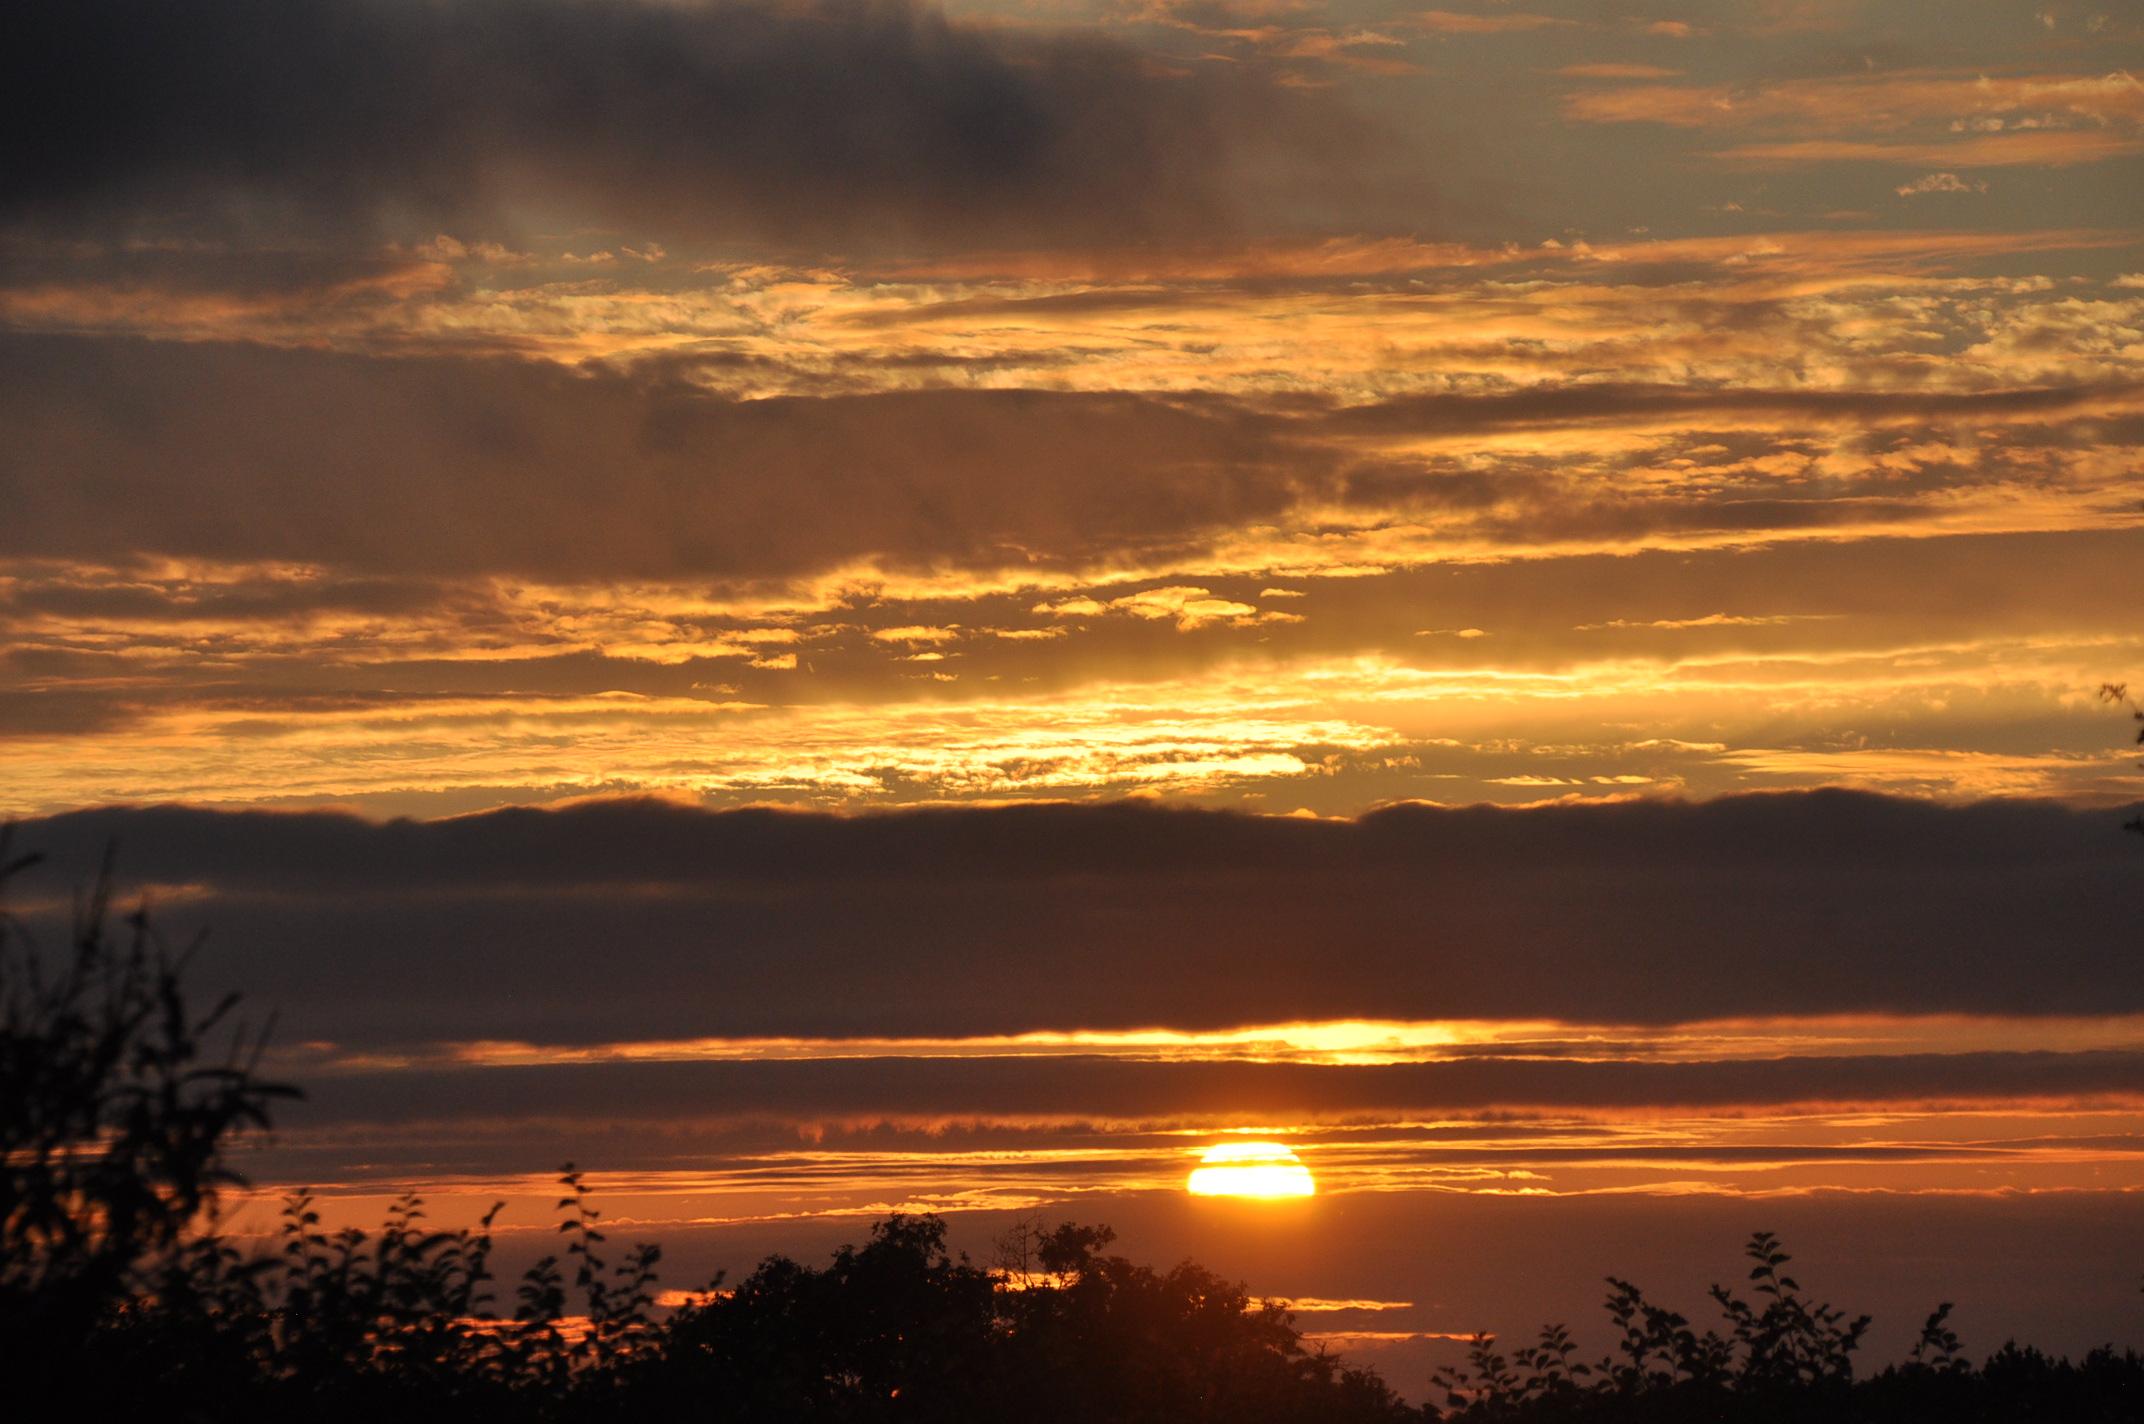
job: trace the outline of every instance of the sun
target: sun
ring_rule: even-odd
[[[1244,1141],[1218,1144],[1204,1154],[1201,1165],[1190,1173],[1186,1187],[1191,1194],[1203,1196],[1226,1196],[1265,1199],[1300,1198],[1314,1195],[1316,1186],[1310,1173],[1290,1147],[1271,1141]]]

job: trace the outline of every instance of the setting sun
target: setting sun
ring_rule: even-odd
[[[1284,1145],[1267,1141],[1220,1143],[1205,1153],[1201,1165],[1190,1174],[1186,1187],[1193,1195],[1242,1197],[1268,1199],[1307,1197],[1315,1194],[1315,1180],[1293,1151]]]

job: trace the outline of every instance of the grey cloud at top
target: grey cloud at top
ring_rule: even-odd
[[[11,11],[0,75],[0,215],[32,230],[136,235],[187,232],[421,235],[447,224],[467,235],[596,226],[676,243],[746,240],[864,247],[1140,238],[1227,230],[1246,209],[1244,184],[1267,196],[1304,184],[1337,192],[1364,131],[1338,102],[1215,65],[1170,72],[1111,40],[965,26],[911,0],[813,0],[803,5],[561,0],[35,0]]]

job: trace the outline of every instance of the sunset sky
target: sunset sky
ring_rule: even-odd
[[[1604,1274],[1652,1283],[1692,1313],[1752,1229],[1784,1234],[1809,1286],[1879,1315],[1872,1350],[1894,1355],[1942,1299],[1972,1348],[2144,1339],[2144,843],[2119,831],[2144,777],[2104,682],[2144,678],[2144,12],[2115,0],[1446,0],[1044,0],[974,4],[625,0],[28,0],[0,64],[0,812],[46,861],[8,908],[50,941],[107,844],[174,937],[210,930],[197,973],[277,1015],[275,1066],[310,1089],[249,1168],[267,1192],[309,1181],[358,1222],[408,1185],[460,1220],[505,1194],[531,1248],[566,1157],[687,1284],[776,1248],[814,1257],[893,1206],[949,1212],[955,1241],[981,1253],[1017,1212],[1111,1222],[1130,1254],[1239,1275],[1414,1394],[1453,1331],[1593,1324]],[[1182,1190],[1204,1150],[1232,1138],[1289,1144],[1319,1186],[1304,1202],[1207,1201]]]

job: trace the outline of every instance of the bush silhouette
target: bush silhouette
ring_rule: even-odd
[[[1432,1382],[1439,1396],[1425,1412],[1456,1424],[1681,1424],[1685,1421],[1750,1421],[1759,1424],[2020,1424],[2025,1421],[2107,1424],[2144,1419],[2144,1356],[2102,1347],[2076,1366],[2008,1343],[1977,1370],[1963,1355],[1947,1302],[1928,1315],[1907,1361],[1857,1381],[1852,1361],[1871,1322],[1810,1298],[1784,1269],[1791,1259],[1770,1232],[1757,1232],[1745,1247],[1752,1302],[1719,1285],[1710,1290],[1727,1329],[1698,1331],[1684,1316],[1649,1302],[1638,1286],[1611,1276],[1605,1308],[1617,1338],[1613,1353],[1593,1365],[1574,1363],[1575,1349],[1564,1326],[1545,1326],[1536,1345],[1503,1356],[1491,1334],[1472,1337],[1464,1365],[1438,1371]]]
[[[133,1297],[149,1272],[162,1277],[189,1251],[185,1233],[237,1178],[225,1163],[225,1149],[236,1136],[267,1125],[270,1104],[296,1092],[255,1073],[263,1038],[230,1026],[235,994],[199,1013],[189,1005],[182,980],[188,954],[172,955],[137,911],[116,935],[109,921],[109,870],[76,907],[70,945],[60,965],[48,966],[12,920],[0,914],[0,1157],[0,1335],[33,1359],[53,1339],[70,1339]],[[38,858],[12,855],[8,833],[0,828],[0,889]],[[210,1040],[222,1031],[228,1046],[222,1057],[211,1057]]]
[[[2099,693],[2100,700],[2118,705],[2128,710],[2133,721],[2139,724],[2135,740],[2138,745],[2144,745],[2144,709],[2130,694],[2127,684],[2119,683],[2106,683],[2101,686]],[[2144,835],[2144,813],[2139,815],[2124,823],[2126,829]]]

